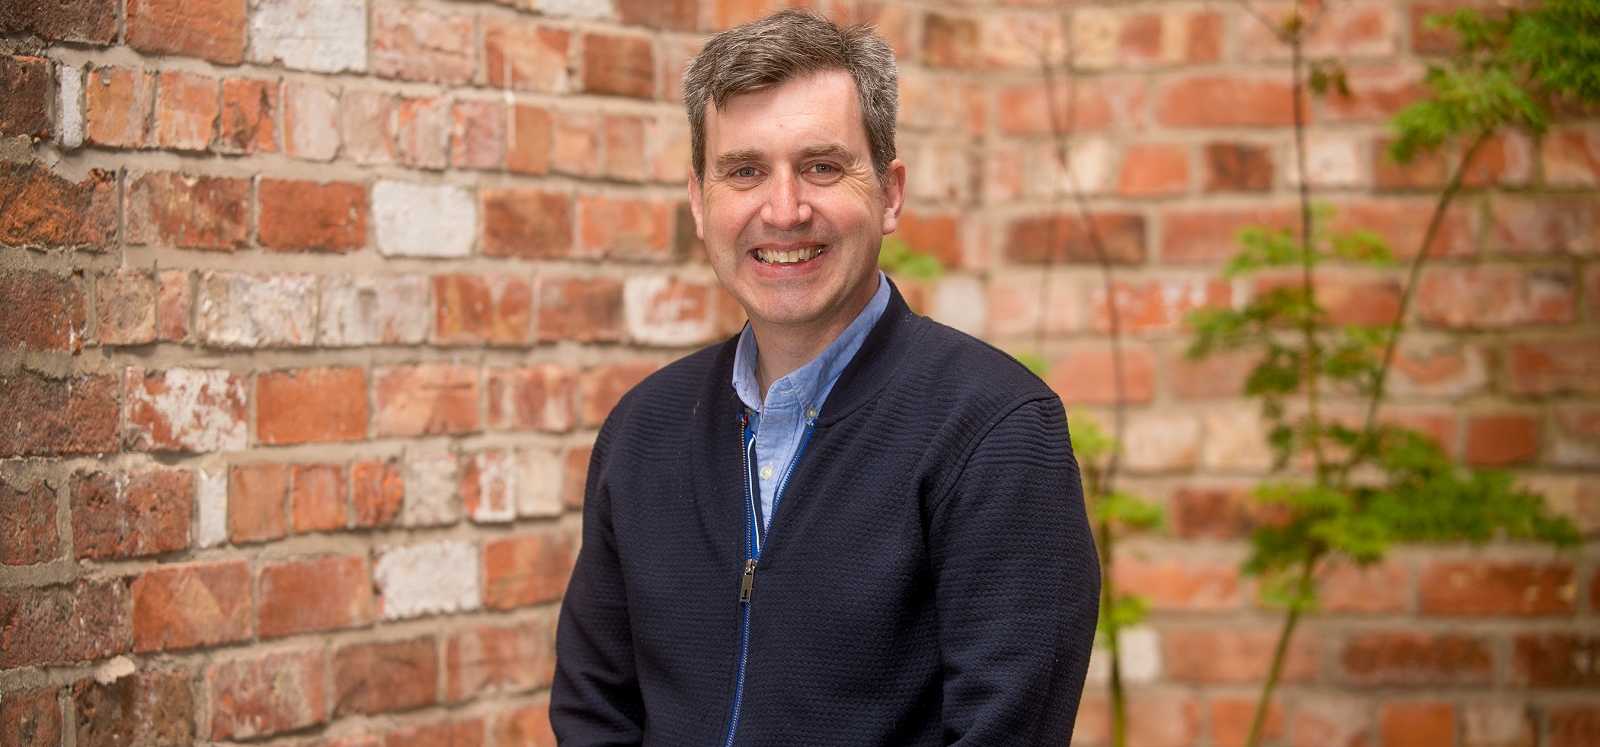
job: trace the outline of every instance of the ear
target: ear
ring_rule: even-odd
[[[687,186],[689,197],[689,204],[695,224],[697,238],[703,241],[704,237],[702,194],[702,186],[699,179],[691,172],[687,180]]]
[[[891,162],[882,181],[885,199],[882,220],[882,234],[887,235],[897,230],[899,216],[903,207],[907,174],[905,164],[897,159]]]

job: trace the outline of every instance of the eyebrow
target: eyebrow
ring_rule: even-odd
[[[722,172],[736,165],[752,162],[760,162],[765,160],[764,153],[754,148],[743,148],[718,155],[715,161],[716,172]],[[827,143],[803,148],[800,152],[800,158],[807,159],[821,157],[832,157],[854,164],[857,160],[854,154],[841,143]]]

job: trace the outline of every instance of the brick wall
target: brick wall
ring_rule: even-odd
[[[574,555],[583,472],[594,430],[623,391],[662,363],[737,329],[741,319],[700,258],[682,195],[689,149],[675,81],[706,32],[764,13],[767,3],[726,0],[526,0],[510,3],[373,0],[0,0],[0,669],[0,745],[172,744],[199,741],[374,745],[544,743],[555,606]],[[1168,529],[1121,545],[1119,583],[1153,599],[1154,617],[1128,637],[1134,743],[1143,747],[1240,745],[1276,622],[1235,572],[1254,514],[1244,491],[1267,467],[1254,406],[1238,398],[1242,360],[1182,361],[1184,312],[1245,299],[1255,286],[1217,279],[1239,225],[1291,221],[1294,184],[1285,54],[1235,3],[1074,1],[1065,33],[1052,3],[830,1],[830,13],[877,23],[902,55],[901,153],[911,168],[906,239],[952,268],[939,282],[906,285],[919,308],[1010,349],[1048,356],[1051,383],[1086,416],[1111,403],[1107,303],[1128,320],[1129,486],[1168,505]],[[1467,747],[1600,744],[1600,550],[1600,122],[1569,119],[1541,140],[1513,134],[1495,142],[1448,223],[1403,349],[1392,417],[1426,428],[1467,462],[1511,468],[1585,528],[1591,542],[1572,555],[1523,546],[1403,548],[1374,570],[1332,573],[1324,612],[1302,629],[1269,730],[1277,744]],[[1415,248],[1442,163],[1399,168],[1382,161],[1383,120],[1414,95],[1426,56],[1445,43],[1417,22],[1433,2],[1345,0],[1310,45],[1348,58],[1354,99],[1312,104],[1311,177],[1339,218]],[[1076,50],[1075,167],[1118,262],[1119,286],[1108,300],[1082,241],[1045,242],[1055,229],[1081,235],[1055,161],[1041,62],[1061,55]],[[1347,319],[1384,319],[1396,309],[1399,276],[1356,271],[1327,277],[1323,296]],[[1105,742],[1103,671],[1086,692],[1079,741]]]

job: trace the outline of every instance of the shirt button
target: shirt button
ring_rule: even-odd
[[[812,407],[808,407],[805,412],[805,417],[808,419],[815,419],[818,414],[816,408]]]
[[[774,471],[771,465],[765,465],[760,468],[759,474],[762,480],[768,480],[772,479]]]

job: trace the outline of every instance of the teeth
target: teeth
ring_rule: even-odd
[[[760,249],[756,251],[756,257],[761,261],[773,264],[792,264],[810,260],[825,252],[825,248],[819,245],[804,248],[784,250]]]

